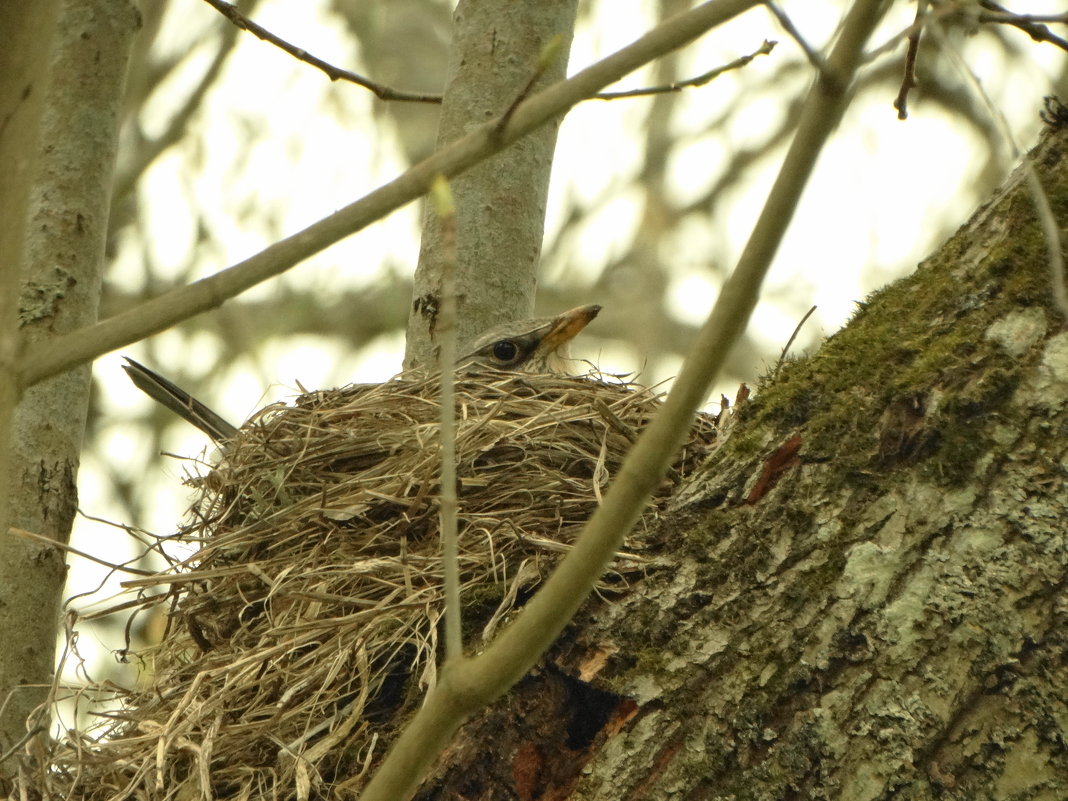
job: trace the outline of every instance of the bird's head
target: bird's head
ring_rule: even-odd
[[[488,330],[475,339],[458,363],[462,367],[469,366],[487,367],[493,369],[534,373],[568,373],[569,343],[600,312],[600,305],[587,305],[574,308],[555,317],[530,319],[503,324]]]

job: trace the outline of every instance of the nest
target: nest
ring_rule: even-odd
[[[198,478],[194,520],[177,537],[196,546],[195,554],[163,574],[137,582],[143,605],[169,603],[169,630],[161,643],[141,655],[149,669],[140,688],[120,693],[121,705],[92,726],[57,743],[37,789],[45,797],[86,799],[313,798],[356,795],[434,676],[443,608],[438,533],[438,385],[431,379],[403,378],[382,384],[306,394],[292,406],[270,406],[242,429],[213,470]],[[456,385],[460,542],[466,648],[475,651],[525,598],[567,548],[596,505],[632,442],[659,405],[654,392],[599,380],[514,375],[462,378]],[[700,419],[645,517],[646,526],[669,496],[676,479],[703,458],[715,439],[712,422]],[[621,586],[641,559],[619,557],[605,586]]]

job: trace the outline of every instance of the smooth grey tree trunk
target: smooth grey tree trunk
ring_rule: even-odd
[[[15,215],[27,226],[18,269],[22,284],[18,305],[18,337],[24,343],[75,330],[96,321],[107,221],[128,52],[138,24],[138,13],[130,1],[66,0],[55,11],[55,37],[49,50],[44,29],[16,43],[33,71],[25,74],[27,91],[41,102],[39,125],[24,141],[22,153],[5,153],[5,158],[34,162],[31,185]],[[55,643],[65,574],[65,551],[13,536],[5,525],[0,535],[0,667],[0,752],[10,749],[30,730],[48,734],[51,710],[40,707],[52,682]],[[88,403],[90,369],[88,365],[24,390],[11,423],[10,467],[7,482],[10,526],[66,543],[77,507],[76,477]]]
[[[558,125],[547,125],[450,182],[456,209],[456,250],[457,336],[461,344],[491,325],[531,315],[533,309],[536,274],[542,243],[547,192]],[[454,15],[454,38],[438,136],[439,146],[453,141],[475,127],[506,113],[539,71],[539,61],[553,37],[559,37],[558,53],[545,67],[532,92],[564,77],[577,8],[576,0],[522,0],[461,0]],[[450,257],[439,218],[431,203],[425,206],[422,243],[407,331],[406,367],[434,364],[436,327],[441,304],[441,271],[444,260]]]
[[[24,3],[19,0],[4,0],[0,5],[0,27],[7,43],[0,50],[0,113],[4,120],[4,131],[0,139],[0,225],[0,370],[0,486],[9,487],[12,472],[11,429],[19,394],[15,366],[19,348],[17,320],[28,207],[34,184],[48,61],[59,2]],[[61,573],[62,558],[52,558],[47,550],[32,546],[9,535],[10,496],[0,492],[0,633],[6,641],[24,648],[0,648],[0,754],[14,747],[25,734],[25,719],[37,700],[18,687],[27,681],[46,681],[51,667],[50,657],[38,658],[23,666],[23,651],[31,643],[55,638],[52,624],[43,634],[38,619],[27,614],[35,599],[23,593],[21,576],[34,573],[34,564],[43,560],[49,573]],[[15,760],[0,761],[0,782],[15,771]]]

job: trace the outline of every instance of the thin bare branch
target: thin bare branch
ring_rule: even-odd
[[[436,179],[431,195],[443,232],[444,256],[441,275],[441,305],[437,319],[437,340],[440,346],[438,363],[441,377],[440,458],[441,487],[439,500],[440,508],[439,515],[444,579],[446,663],[463,657],[458,531],[458,507],[456,461],[456,408],[454,378],[457,347],[456,242],[456,210],[448,183],[444,178]]]
[[[1047,22],[1064,24],[1068,22],[1068,13],[1049,15],[1035,15],[1017,14],[990,0],[980,0],[979,4],[981,8],[987,9],[989,13],[979,13],[978,20],[982,23],[994,23],[1005,24],[1015,27],[1028,34],[1034,41],[1050,43],[1068,52],[1068,40],[1056,35],[1043,23]]]
[[[910,25],[903,29],[898,31],[883,42],[865,54],[864,63],[868,64],[894,51],[901,41],[912,37],[921,28],[955,13],[959,9],[954,5],[937,5],[933,8],[928,8],[922,20],[918,15]],[[929,5],[929,0],[923,0]]]
[[[760,55],[769,55],[777,44],[775,40],[765,40],[761,46],[750,54],[742,56],[722,66],[711,70],[695,77],[665,85],[615,92],[604,92],[596,94],[590,99],[607,100],[664,94],[678,92],[683,89],[703,86],[727,72],[739,69],[747,65]]]
[[[893,106],[898,112],[898,120],[904,120],[908,118],[907,102],[908,94],[916,84],[916,63],[923,26],[923,19],[927,9],[927,0],[918,0],[914,23],[908,35],[908,47],[906,53],[902,83],[897,98],[893,101]]]
[[[380,100],[440,104],[443,97],[439,94],[415,93],[398,90],[332,64],[283,39],[244,15],[234,6],[221,0],[204,0],[233,23],[235,27],[249,32],[277,47],[301,61],[321,70],[333,81],[343,80],[371,90]],[[766,40],[762,46],[752,53],[688,80],[665,86],[650,87],[620,92],[597,93],[586,99],[608,100],[676,92],[683,89],[703,86],[726,72],[744,67],[757,56],[769,54],[777,43]],[[535,72],[527,86],[517,96],[515,102],[501,118],[502,125],[506,125],[511,112],[526,98],[544,69]]]
[[[124,563],[113,563],[50,537],[16,527],[10,527],[8,530],[11,535],[34,542],[49,548],[55,548],[80,557],[115,571],[130,573],[135,575],[150,576],[156,575],[158,571],[140,569]]]
[[[783,348],[780,355],[776,369],[783,363],[789,351],[800,331],[807,321],[816,310],[817,306],[813,305],[803,316],[796,326]]]
[[[557,35],[547,44],[540,55],[535,69],[527,82],[509,106],[501,116],[498,122],[498,130],[503,129],[520,103],[528,97],[536,84],[555,59],[559,58],[564,37]]]
[[[333,65],[294,45],[279,37],[241,13],[235,6],[221,0],[204,0],[238,27],[279,48],[293,57],[322,71],[333,81],[341,80],[356,84],[373,92],[379,99],[403,102],[431,103],[441,103],[441,95],[408,92],[397,90],[369,79],[358,74]]]
[[[805,54],[811,65],[823,74],[826,70],[826,63],[822,55],[810,45],[790,18],[778,5],[774,0],[765,0],[764,4],[783,28],[795,41]]]

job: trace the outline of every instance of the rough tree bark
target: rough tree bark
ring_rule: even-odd
[[[422,799],[712,799],[1068,799],[1068,389],[1068,331],[1053,307],[1043,239],[1020,173],[912,275],[876,293],[816,355],[785,364],[735,416],[730,435],[659,528],[627,544],[651,559],[645,578],[619,597],[587,606],[539,672],[468,725],[445,757]],[[1033,155],[1058,219],[1068,219],[1068,135],[1052,131]]]

